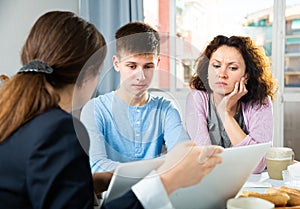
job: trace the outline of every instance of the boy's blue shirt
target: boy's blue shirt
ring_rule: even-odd
[[[157,157],[161,154],[163,144],[165,144],[167,150],[172,149],[176,144],[190,139],[183,127],[181,118],[178,110],[171,101],[161,97],[149,95],[149,101],[143,106],[131,106],[116,96],[115,92],[110,92],[93,99],[88,102],[83,109],[81,115],[81,120],[85,125],[89,133],[90,139],[90,164],[93,172],[101,172],[114,170],[119,162],[126,162],[144,159],[149,159]]]

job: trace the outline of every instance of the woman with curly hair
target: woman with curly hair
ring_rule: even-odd
[[[195,75],[191,78],[190,83],[192,90],[187,97],[186,106],[186,128],[191,138],[199,145],[206,145],[213,144],[225,147],[239,146],[267,142],[272,142],[273,124],[272,105],[271,100],[275,99],[275,94],[277,89],[275,80],[273,79],[269,62],[263,51],[257,47],[253,41],[248,37],[234,36],[228,37],[220,35],[214,38],[205,49],[203,54],[197,60],[196,71]],[[254,172],[259,173],[265,169],[265,159],[263,159]]]

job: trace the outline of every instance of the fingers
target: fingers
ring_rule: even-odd
[[[246,88],[246,84],[245,86],[246,82],[245,77],[242,77],[240,81],[235,83],[234,90],[232,91],[236,94],[239,93],[244,95],[244,94],[248,92]]]
[[[208,167],[211,166],[216,166],[214,165],[222,163],[222,157],[214,155],[215,156],[211,156],[208,160],[207,163]]]
[[[231,96],[236,95],[238,93],[239,89],[239,82],[236,82],[234,86],[234,88],[230,95]]]
[[[242,77],[240,82],[239,83],[239,93],[243,94],[244,95],[248,92],[245,85],[246,84],[246,80],[245,77]]]
[[[233,91],[228,95],[228,98],[233,97],[239,96],[239,98],[245,95],[248,91],[245,84],[246,82],[246,81],[245,77],[242,77],[240,81],[235,83]]]
[[[219,154],[223,152],[224,148],[223,147],[214,145],[215,149],[213,150],[215,151],[214,154]]]
[[[216,154],[223,152],[223,148],[215,145],[209,146],[198,146],[191,142],[185,142],[178,145],[167,154],[165,162],[160,166],[157,170],[164,185],[168,194],[172,193],[176,189],[193,185],[199,183],[203,177],[212,171],[216,165],[222,162],[222,158]],[[175,152],[176,147],[179,148],[185,148],[183,149],[177,149]]]
[[[218,164],[222,163],[222,158],[219,156],[214,155],[214,156],[209,157],[205,163],[203,164],[202,164],[203,166],[204,171],[206,169],[212,169]]]
[[[202,164],[201,165],[202,168],[201,169],[202,175],[204,176],[211,172],[216,166],[218,164],[222,163],[222,158],[220,156],[216,156],[216,155],[214,156],[210,156],[212,157],[208,158],[206,162]]]
[[[200,154],[199,157],[199,162],[200,164],[204,163],[209,159],[215,155],[221,153],[223,150],[223,148],[219,146],[204,146],[204,148],[203,146]]]
[[[244,81],[245,83],[245,79],[246,78],[242,77],[239,83],[239,91],[241,94],[244,90],[245,84]]]
[[[205,146],[207,147],[203,147],[199,156],[199,163],[201,164],[205,162],[207,160],[208,160],[209,157],[213,155],[214,151],[214,148],[213,147]]]

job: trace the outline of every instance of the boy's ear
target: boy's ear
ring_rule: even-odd
[[[118,57],[115,55],[112,57],[112,59],[114,67],[114,68],[118,73],[119,71],[119,63],[120,65]]]
[[[160,56],[158,56],[157,59],[157,67],[158,67],[161,60]]]

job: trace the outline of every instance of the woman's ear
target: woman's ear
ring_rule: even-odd
[[[250,77],[248,73],[247,72],[244,76],[245,80],[245,83],[246,85]]]
[[[118,58],[115,54],[112,58],[113,63],[114,67],[114,68],[118,73],[119,71],[119,65],[120,63]]]

